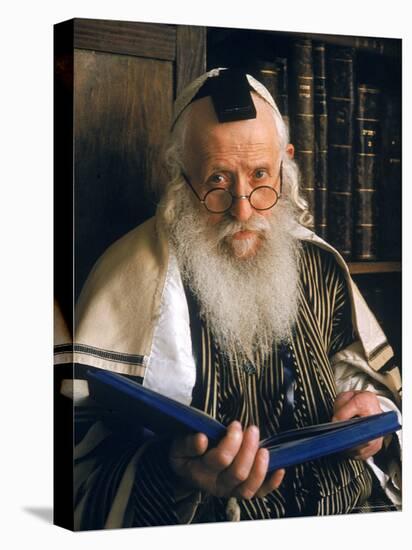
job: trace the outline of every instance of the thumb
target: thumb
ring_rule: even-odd
[[[206,435],[201,433],[197,433],[197,434],[176,438],[172,443],[170,450],[170,457],[176,459],[183,459],[194,458],[203,455],[207,449],[208,445],[208,439]]]

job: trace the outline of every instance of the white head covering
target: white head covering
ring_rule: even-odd
[[[172,128],[183,111],[191,102],[208,78],[213,78],[218,76],[221,71],[228,70],[225,68],[215,68],[201,75],[186,86],[177,98],[174,105],[172,121]],[[272,96],[265,86],[253,77],[247,74],[246,76],[250,86],[254,91],[272,107],[277,114],[281,117],[279,110]]]

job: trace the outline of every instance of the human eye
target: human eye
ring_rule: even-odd
[[[267,170],[263,168],[258,168],[260,169],[255,170],[254,175],[254,179],[257,180],[263,180],[269,177],[269,174]]]
[[[227,183],[227,179],[223,174],[219,173],[214,173],[216,174],[213,174],[208,178],[207,183],[212,186],[221,186],[226,184]]]

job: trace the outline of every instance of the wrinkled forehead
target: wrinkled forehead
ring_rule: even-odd
[[[273,150],[279,148],[279,140],[273,111],[267,102],[252,92],[253,103],[256,110],[256,117],[248,119],[221,123],[218,119],[211,97],[204,97],[192,103],[188,112],[184,141],[184,149],[186,153],[195,152],[220,145],[235,146],[259,145]]]

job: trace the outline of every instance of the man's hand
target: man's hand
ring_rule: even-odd
[[[201,433],[174,440],[171,447],[169,458],[171,466],[184,485],[194,488],[201,489],[217,497],[236,497],[246,499],[254,497],[262,497],[278,488],[283,479],[285,473],[284,469],[276,471],[266,479],[269,457],[267,449],[259,448],[259,429],[255,426],[251,426],[243,432],[240,423],[236,421],[229,425],[227,433],[217,446],[208,450],[208,438]]]
[[[361,417],[376,414],[383,412],[381,408],[377,397],[374,393],[366,391],[347,391],[339,394],[336,399],[334,405],[334,413],[332,418],[332,422],[346,420],[357,416]],[[383,441],[383,436],[349,450],[345,453],[352,458],[365,460],[374,455],[382,448]]]

